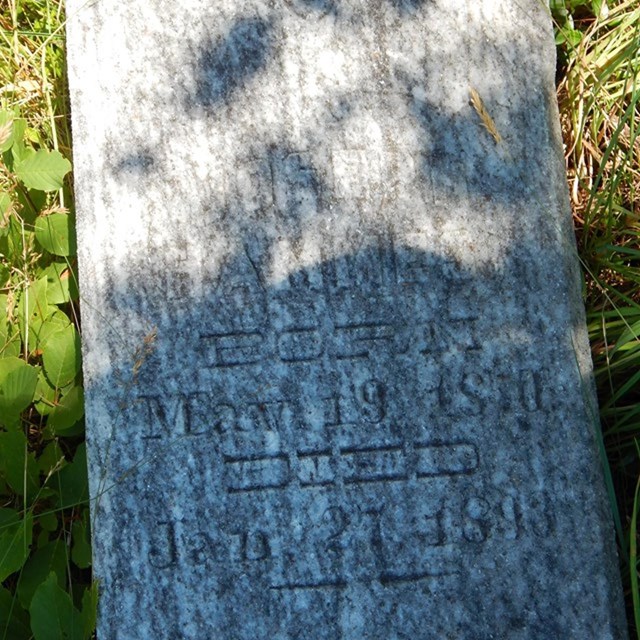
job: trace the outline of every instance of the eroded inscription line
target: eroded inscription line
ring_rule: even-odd
[[[347,587],[346,581],[338,580],[334,581],[326,581],[314,583],[291,583],[280,585],[271,585],[269,589],[276,590],[307,590],[331,588],[332,589],[343,589]]]
[[[380,574],[379,579],[380,584],[385,587],[413,583],[428,579],[434,579],[450,577],[458,575],[460,571],[453,571],[431,572],[425,572],[405,574],[399,574],[388,572],[384,572]]]
[[[271,455],[255,454],[224,456],[226,490],[232,493],[286,488],[296,477],[302,487],[316,487],[334,484],[340,477],[347,484],[408,481],[411,476],[420,479],[474,474],[479,465],[479,454],[475,444],[467,442],[439,443],[413,443],[413,453],[404,444],[384,445],[376,447],[347,447],[339,449],[335,453],[325,448],[316,451],[296,450],[297,464],[292,466],[292,455],[285,453]]]

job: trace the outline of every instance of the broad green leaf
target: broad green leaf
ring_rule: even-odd
[[[12,509],[6,508],[0,508],[0,533],[1,535],[8,526],[12,526],[20,522],[20,514],[16,511]]]
[[[95,630],[97,618],[98,592],[98,582],[94,581],[91,586],[92,587],[86,589],[82,597],[82,608],[83,628],[85,640],[86,639],[90,638]]]
[[[21,206],[20,213],[25,223],[32,227],[35,223],[37,216],[46,208],[48,195],[45,191],[34,190],[26,191],[21,189],[16,193],[18,202]]]
[[[48,381],[43,371],[41,370],[38,377],[38,380],[34,394],[34,405],[36,409],[41,416],[45,416],[51,413],[55,408],[58,392]]]
[[[47,279],[47,299],[50,304],[62,304],[78,298],[78,293],[77,280],[75,274],[67,263],[54,262],[46,268],[43,272]]]
[[[44,276],[31,283],[21,292],[17,307],[17,312],[23,343],[27,342],[30,352],[35,351],[38,345],[39,338],[39,334],[44,322],[57,308],[47,303],[47,280]]]
[[[36,238],[43,248],[55,255],[62,256],[68,256],[75,255],[76,251],[76,240],[73,216],[66,213],[57,212],[46,215],[41,215],[36,219],[35,226],[35,232]]]
[[[14,113],[7,111],[0,111],[0,153],[3,153],[15,146],[21,147],[26,129],[26,120],[18,117]]]
[[[38,518],[37,522],[43,530],[49,532],[53,532],[57,530],[59,523],[57,514],[53,511],[38,514]]]
[[[70,325],[51,333],[41,345],[44,370],[50,383],[56,387],[63,387],[72,382],[80,370],[81,365],[80,338],[74,326]]]
[[[38,370],[34,367],[15,357],[0,358],[0,422],[5,415],[16,416],[29,405],[33,399],[38,377]]]
[[[58,586],[56,575],[53,571],[34,593],[29,610],[31,615],[31,627],[35,640],[83,640],[84,636],[83,629],[83,620],[79,611],[74,607],[69,594]]]
[[[49,542],[32,554],[25,564],[17,590],[18,596],[21,604],[25,609],[29,608],[34,594],[38,588],[52,572],[56,575],[58,586],[64,586],[65,582],[67,562],[67,552],[64,540],[58,539]]]
[[[60,399],[53,410],[49,414],[47,424],[57,435],[65,435],[65,431],[74,426],[84,415],[84,398],[82,386],[74,386]]]
[[[56,490],[58,494],[57,503],[57,507],[68,507],[86,503],[88,500],[88,483],[86,453],[86,446],[83,442],[77,449],[73,462],[69,463],[49,480],[48,486]]]
[[[83,518],[74,522],[72,526],[72,539],[73,543],[72,552],[72,560],[79,568],[88,568],[91,564],[92,560],[90,539],[89,534],[89,509],[83,509]]]
[[[41,348],[42,344],[54,333],[60,330],[66,329],[71,323],[67,315],[58,308],[51,305],[47,309],[48,315],[44,318],[42,323],[37,332],[37,344],[38,348]]]
[[[32,551],[40,549],[44,547],[49,543],[50,539],[50,535],[48,531],[41,530],[37,536],[34,547]]]
[[[20,355],[21,343],[19,328],[16,322],[9,320],[8,307],[8,295],[0,295],[0,358],[5,358],[11,356],[16,357]]]
[[[27,154],[29,150],[26,146],[24,140],[27,127],[27,121],[23,118],[14,118],[13,122],[11,155],[15,163],[18,162]]]
[[[12,201],[10,195],[4,192],[0,192],[0,236],[6,236],[9,232],[9,226],[12,207]],[[0,282],[0,286],[3,286],[6,281],[6,279],[2,282]]]
[[[54,469],[60,469],[67,464],[62,451],[57,441],[54,440],[47,445],[37,460],[37,463],[41,472],[46,476],[53,472]]]
[[[39,488],[39,471],[33,454],[27,451],[27,439],[20,429],[12,428],[5,431],[0,432],[0,474],[16,494],[23,495],[26,487],[28,498],[34,496]]]
[[[13,357],[17,357],[20,355],[21,347],[21,341],[18,327],[14,326],[6,326],[3,328],[0,320],[0,358]]]
[[[11,196],[5,192],[0,192],[0,227],[1,225],[1,220],[4,216],[9,210],[12,204]]]
[[[7,589],[0,587],[0,638],[8,640],[28,640],[31,636],[28,614],[20,605],[15,595]]]
[[[14,511],[10,509],[0,509],[0,582],[4,581],[7,577],[21,568],[29,555],[32,538],[33,520],[31,514],[23,519]]]
[[[42,150],[35,151],[29,150],[15,165],[14,169],[19,179],[30,189],[35,189],[43,191],[55,191],[62,188],[64,177],[71,169],[71,163],[57,151]]]
[[[11,112],[2,110],[4,111],[0,111],[0,152],[3,153],[9,150],[13,144],[13,128],[14,114]]]
[[[10,279],[11,274],[11,270],[8,265],[3,262],[0,265],[0,288],[5,288]],[[0,231],[0,235],[2,235],[1,230]]]

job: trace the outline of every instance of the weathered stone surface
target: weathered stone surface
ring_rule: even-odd
[[[243,0],[159,2],[69,0],[69,70],[72,96],[95,569],[101,582],[100,639],[355,640],[619,639],[625,635],[611,525],[594,435],[595,410],[554,97],[554,51],[550,19],[538,0]],[[498,131],[490,132],[469,98],[477,90]]]

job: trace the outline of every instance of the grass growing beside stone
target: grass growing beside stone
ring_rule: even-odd
[[[560,20],[559,40],[565,39],[560,50],[564,64],[559,89],[559,97],[566,151],[567,170],[580,256],[585,276],[585,297],[588,315],[588,324],[600,404],[601,424],[617,499],[611,498],[618,520],[623,581],[632,633],[640,631],[640,594],[638,582],[637,529],[640,480],[640,110],[640,1],[624,0],[616,2],[573,2],[573,23],[569,14],[557,16]]]
[[[0,640],[88,638],[93,634],[97,595],[91,580],[81,375],[77,334],[79,330],[73,221],[73,195],[67,161],[71,158],[69,116],[64,70],[64,0],[8,0],[7,9],[0,13],[0,577]],[[559,89],[569,180],[580,255],[585,275],[585,295],[604,435],[616,496],[611,495],[618,522],[622,570],[632,631],[640,627],[640,594],[637,571],[637,514],[640,509],[640,211],[640,4],[638,0],[552,0],[562,62]]]
[[[0,640],[90,638],[95,626],[97,590],[91,583],[86,461],[84,448],[83,395],[80,360],[73,208],[70,175],[70,138],[64,56],[63,3],[58,0],[9,0],[0,13],[0,579]]]

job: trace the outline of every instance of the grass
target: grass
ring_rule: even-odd
[[[615,492],[611,502],[618,519],[621,564],[631,635],[640,638],[640,597],[637,538],[640,485],[640,207],[640,0],[554,0],[560,58],[558,94],[566,149],[567,175],[585,283],[584,292],[599,400],[602,431]],[[43,294],[39,284],[46,273],[51,288],[74,278],[75,262],[72,250],[47,245],[42,224],[73,213],[73,196],[68,176],[62,189],[28,189],[18,160],[3,153],[0,170],[0,356],[20,358],[31,368],[21,373],[39,377],[28,407],[20,405],[19,420],[0,429],[0,554],[0,638],[44,637],[35,631],[46,627],[47,603],[54,603],[80,638],[91,636],[96,603],[88,557],[86,492],[81,414],[71,425],[57,417],[82,379],[78,371],[63,385],[46,374],[46,352],[51,343],[28,337],[29,328],[38,329],[38,303]],[[0,110],[26,122],[22,135],[25,148],[58,150],[67,159],[72,155],[64,61],[64,0],[8,0],[7,10],[0,15]],[[72,326],[78,325],[76,296],[46,297],[44,321],[65,315]],[[9,454],[16,454],[22,467],[13,468]],[[0,146],[6,121],[0,120]]]
[[[91,580],[86,465],[84,458],[82,388],[79,352],[77,293],[75,273],[71,183],[68,176],[71,147],[64,60],[64,6],[60,0],[10,0],[0,18],[0,294],[0,517],[0,639],[45,638],[62,637],[62,629],[77,640],[91,636],[95,623],[97,591]]]
[[[603,435],[617,498],[612,505],[619,516],[623,531],[620,542],[623,581],[632,636],[640,637],[640,595],[638,589],[637,525],[640,464],[639,442],[640,432],[640,140],[638,128],[640,121],[640,3],[636,0],[625,0],[607,5],[597,18],[588,12],[574,22],[574,27],[581,35],[580,40],[564,44],[565,63],[558,92],[566,151],[567,170],[580,257],[585,277],[585,298]]]

